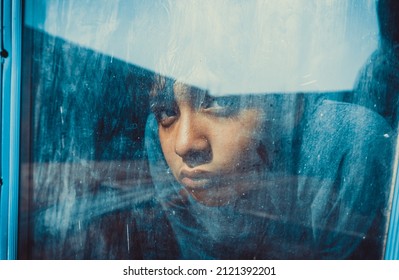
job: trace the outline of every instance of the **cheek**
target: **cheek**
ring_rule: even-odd
[[[239,122],[217,128],[220,132],[214,134],[211,140],[212,146],[212,150],[214,157],[214,163],[218,164],[226,170],[233,170],[239,168],[245,168],[249,165],[252,165],[259,162],[260,158],[257,153],[257,149],[259,145],[258,134],[260,130],[257,119],[252,119],[245,119]]]
[[[162,151],[164,155],[166,161],[169,166],[174,174],[180,162],[179,157],[175,152],[174,145],[175,147],[175,140],[172,134],[164,131],[164,130],[160,128],[159,131],[159,136],[161,144]]]
[[[222,140],[221,138],[218,145],[213,145],[213,153],[215,157],[215,161],[219,161],[225,165],[234,168],[240,165],[245,162],[249,161],[254,160],[255,153],[257,145],[254,139],[250,137],[244,133],[241,132],[237,134],[224,134]]]

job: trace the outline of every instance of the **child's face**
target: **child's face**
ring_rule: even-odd
[[[261,110],[253,108],[240,108],[239,97],[210,97],[206,92],[197,90],[181,84],[175,84],[173,88],[174,92],[174,100],[157,105],[153,109],[159,124],[159,135],[163,153],[171,171],[180,184],[184,186],[188,193],[198,201],[206,205],[222,205],[242,195],[251,188],[254,183],[251,176],[260,164],[261,160],[257,152],[259,144],[257,139],[261,129]]]

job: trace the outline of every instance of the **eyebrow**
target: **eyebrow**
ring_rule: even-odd
[[[154,112],[163,108],[169,108],[177,106],[177,101],[182,100],[187,101],[192,106],[198,109],[206,99],[223,100],[229,100],[236,106],[244,105],[244,107],[250,107],[258,105],[265,102],[265,96],[260,97],[254,94],[238,95],[230,95],[216,96],[209,93],[209,91],[193,86],[188,85],[166,77],[161,77],[159,80],[154,82],[155,84],[153,92],[150,96],[150,109]],[[177,86],[181,93],[181,98],[177,97],[177,99],[175,90]]]
[[[161,106],[165,106],[166,104],[170,104],[175,101],[174,95],[173,88],[174,81],[170,79],[161,77],[162,78],[155,79],[153,88],[150,94],[149,98],[150,106],[151,110],[152,110],[157,107]]]
[[[194,106],[196,106],[202,102],[205,98],[210,97],[211,97],[208,90],[205,90],[197,87],[184,84],[180,82],[175,82],[173,85],[173,92],[176,100],[181,101],[187,101]]]

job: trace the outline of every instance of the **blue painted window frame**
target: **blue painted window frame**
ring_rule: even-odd
[[[399,167],[398,162],[399,158],[398,154],[399,144],[399,137],[398,137],[395,151],[396,155],[394,161],[396,174],[393,175],[394,179],[393,183],[391,211],[389,218],[390,220],[389,222],[388,233],[385,250],[385,260],[399,260]]]
[[[18,220],[19,176],[20,110],[21,60],[22,4],[22,0],[1,0],[1,44],[2,50],[1,65],[2,69],[1,78],[1,163],[1,169],[0,173],[2,181],[0,192],[0,259],[17,259],[17,253]]]
[[[1,163],[0,161],[2,185],[0,190],[0,259],[17,259],[18,217],[19,177],[20,114],[21,78],[21,65],[22,23],[23,0],[1,0],[1,44],[2,50],[7,50],[8,57],[1,57],[1,128],[0,132],[1,136]],[[399,141],[396,148],[395,169],[396,173],[394,175],[391,210],[385,253],[385,259],[399,259],[399,174],[398,157]]]

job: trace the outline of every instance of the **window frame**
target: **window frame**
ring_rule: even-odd
[[[2,50],[6,50],[9,55],[3,55],[1,59],[2,69],[1,77],[2,81],[1,88],[1,174],[2,183],[1,185],[0,210],[1,221],[0,224],[0,259],[17,259],[17,251],[18,221],[19,181],[19,160],[20,126],[21,65],[22,19],[22,0],[1,0],[1,22],[2,26],[1,35],[1,44]]]
[[[399,260],[399,167],[398,165],[399,155],[398,151],[399,147],[399,138],[397,138],[395,150],[394,165],[395,165],[394,170],[395,170],[393,174],[391,196],[392,198],[388,201],[391,203],[389,219],[388,228],[388,233],[385,248],[385,253],[384,260]]]
[[[0,207],[0,259],[17,259],[19,188],[20,162],[20,133],[21,79],[22,34],[23,14],[23,0],[1,0],[1,48],[8,51],[8,57],[1,57],[1,106],[0,110],[1,114],[1,162]],[[399,142],[398,139],[395,152],[394,171],[392,182],[392,189],[390,201],[390,211],[387,237],[385,247],[385,259],[390,260],[399,259],[399,168],[398,164],[399,156]]]

